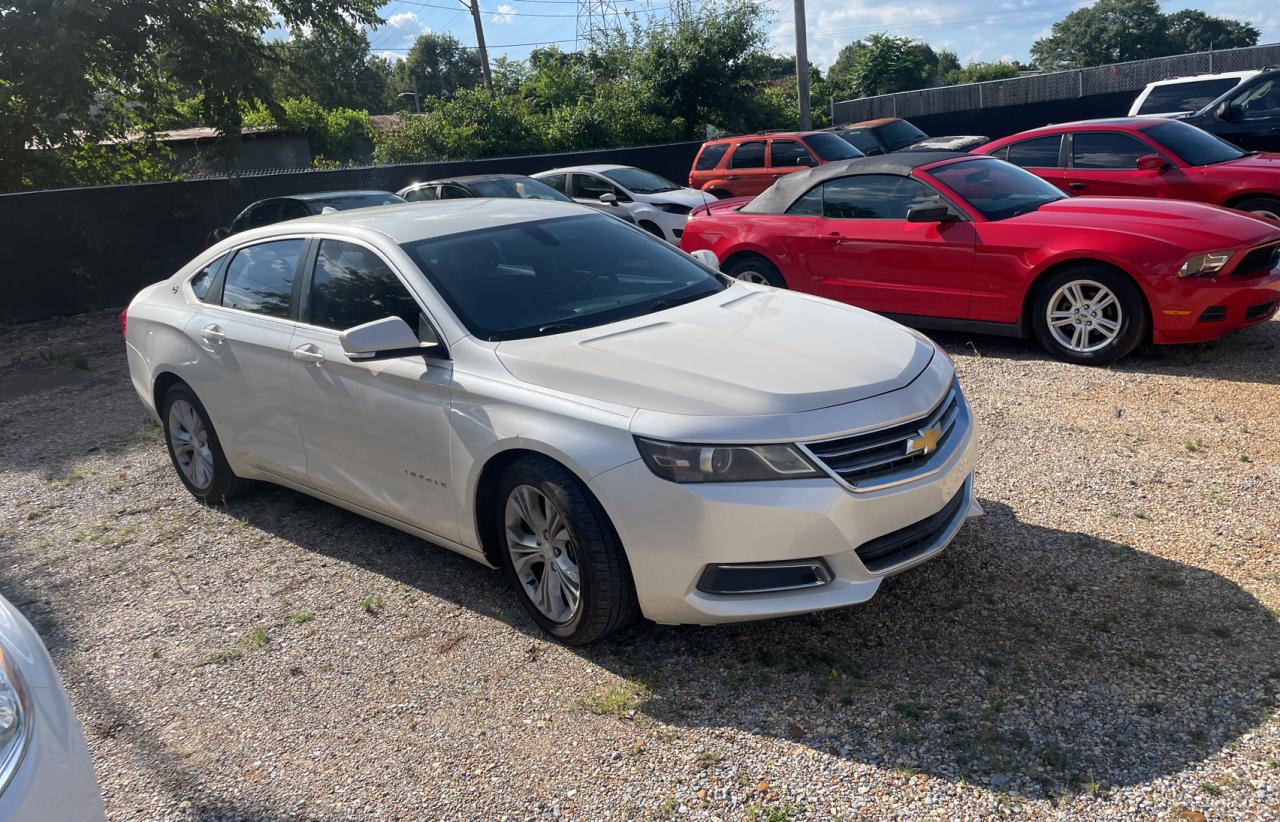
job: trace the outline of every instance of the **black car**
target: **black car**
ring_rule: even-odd
[[[399,191],[398,195],[411,202],[478,197],[547,200],[561,202],[578,202],[540,181],[524,175],[508,174],[488,174],[455,177],[415,183]],[[634,225],[635,221],[629,212],[613,204],[599,203],[583,203]]]
[[[836,134],[867,156],[874,156],[901,151],[923,151],[942,150],[969,151],[989,141],[988,137],[975,135],[931,137],[903,118],[889,117],[858,122],[825,129]]]
[[[245,208],[228,226],[215,229],[211,234],[211,241],[215,242],[233,234],[249,229],[327,212],[394,204],[406,202],[400,196],[386,191],[334,191],[269,198],[257,201]]]
[[[1194,125],[1249,151],[1280,152],[1280,68],[1271,68],[1263,71],[1214,100],[1198,111],[1182,118],[1184,122]]]

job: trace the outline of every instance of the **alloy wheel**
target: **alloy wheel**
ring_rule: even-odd
[[[761,273],[757,271],[748,269],[737,273],[733,276],[738,280],[755,284],[770,285],[769,280]]]
[[[545,617],[556,623],[569,623],[576,615],[581,605],[581,584],[577,553],[566,519],[555,503],[534,486],[523,484],[511,489],[505,508],[505,530],[508,551],[516,576],[530,601]]]
[[[169,439],[177,465],[189,482],[198,489],[208,488],[212,482],[214,473],[213,456],[209,444],[208,431],[196,409],[186,400],[178,399],[171,404],[168,417],[168,429]]]
[[[1065,348],[1078,353],[1091,353],[1102,349],[1113,343],[1120,334],[1124,317],[1120,301],[1110,289],[1095,280],[1075,280],[1065,284],[1055,291],[1045,308],[1048,328],[1055,341]]]

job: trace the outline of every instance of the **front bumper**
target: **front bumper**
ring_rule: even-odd
[[[980,511],[973,497],[972,475],[976,459],[974,426],[970,421],[949,453],[926,476],[876,490],[854,492],[829,478],[750,483],[676,484],[657,478],[639,459],[600,475],[591,482],[592,490],[605,506],[627,552],[642,612],[648,618],[661,623],[709,624],[769,618],[852,605],[871,599],[883,579],[931,559],[953,539],[967,517]],[[719,595],[698,590],[698,584],[709,565],[820,559],[831,571],[831,580],[822,585],[772,593]],[[858,549],[911,528],[954,504],[954,513],[902,552],[866,562],[859,558]]]
[[[1153,326],[1153,343],[1164,344],[1206,342],[1243,328],[1270,320],[1280,305],[1280,269],[1266,276],[1249,278],[1225,276],[1211,278],[1181,280],[1150,295]]]

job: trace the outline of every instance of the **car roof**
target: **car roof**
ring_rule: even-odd
[[[585,215],[604,216],[598,210],[570,202],[505,198],[467,198],[434,202],[425,207],[422,203],[405,203],[335,212],[280,222],[233,236],[266,239],[276,235],[291,235],[335,229],[354,229],[379,233],[398,243],[442,237],[479,229],[499,227],[552,218]]]
[[[846,124],[837,127],[840,128],[869,128],[883,125],[903,119],[896,117],[883,117]]]
[[[539,173],[535,177],[553,173],[592,172],[601,172],[620,169],[635,168],[631,166],[616,164],[585,164],[580,165],[560,167]]]
[[[512,179],[528,179],[528,175],[505,173],[482,174],[437,178],[431,180],[413,184],[410,188],[414,188],[425,185],[458,184],[464,185],[470,183],[494,181]]]
[[[823,133],[826,129],[816,129],[807,131],[797,130],[773,130],[756,132],[752,133],[719,137],[705,141],[704,145],[745,141],[782,138],[787,139],[801,138]]]
[[[285,195],[265,199],[287,199],[303,201],[309,201],[339,197],[364,196],[375,196],[393,194],[395,192],[380,190],[334,190],[330,191]]]
[[[1118,128],[1126,128],[1134,130],[1143,130],[1157,125],[1178,121],[1167,118],[1135,116],[1092,119],[1052,124],[1028,130],[995,140],[977,149],[998,148],[1009,143],[1017,142],[1038,136],[1049,136],[1072,130],[1102,130]]]
[[[929,151],[899,152],[832,162],[803,171],[784,175],[760,196],[740,209],[743,213],[762,213],[775,214],[784,212],[799,197],[816,184],[834,178],[857,175],[880,174],[884,175],[909,176],[916,169],[950,159],[979,159],[985,156],[963,152],[938,150]]]
[[[1258,74],[1261,70],[1253,69],[1247,70],[1218,73],[1209,73],[1183,76],[1155,81],[1147,85],[1151,87],[1166,85],[1204,81],[1208,80],[1237,78],[1246,79]]]

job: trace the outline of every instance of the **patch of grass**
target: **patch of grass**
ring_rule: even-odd
[[[0,525],[0,538],[3,538],[9,536],[12,530],[6,526]]]
[[[861,678],[861,667],[857,661],[847,655],[824,648],[800,647],[802,648],[758,648],[753,655],[753,659],[758,665],[791,673],[802,671],[808,671],[812,673]]]
[[[1103,786],[1098,782],[1092,780],[1085,784],[1085,791],[1090,797],[1101,798],[1105,793]]]
[[[1136,510],[1133,515],[1136,519],[1143,520],[1149,520],[1152,518],[1145,511],[1141,510]]]
[[[383,604],[381,598],[377,595],[370,595],[361,600],[359,604],[360,609],[365,613],[372,615],[376,615],[382,610]]]
[[[1251,434],[1252,432],[1250,428],[1247,424],[1242,424],[1239,429],[1239,432],[1243,434]]]
[[[164,442],[164,434],[162,426],[156,422],[152,421],[147,423],[146,427],[139,431],[135,432],[131,435],[131,440],[135,442],[142,443],[160,444]]]
[[[1251,463],[1252,461],[1251,457],[1245,453],[1241,453],[1238,458],[1238,461],[1244,463]]]
[[[893,741],[898,744],[910,744],[919,741],[920,737],[914,732],[907,730],[897,730],[892,736]]]
[[[1204,445],[1202,438],[1195,438],[1193,439],[1189,438],[1184,442],[1184,446],[1188,452],[1195,453],[1203,450]]]
[[[753,802],[747,806],[747,818],[753,822],[791,822],[795,819],[799,809],[789,804],[766,804]]]
[[[83,478],[84,474],[78,469],[73,469],[60,478],[47,482],[47,487],[56,489],[66,487],[76,480]]]
[[[269,636],[265,628],[261,626],[257,626],[242,638],[242,642],[250,649],[256,649],[266,644],[269,640]]]
[[[923,716],[927,706],[914,702],[907,701],[894,704],[895,711],[900,715],[909,719],[918,719]]]
[[[1204,781],[1199,786],[1202,792],[1210,796],[1216,797],[1222,795],[1222,789],[1215,783]]]
[[[699,753],[695,758],[695,763],[704,770],[714,768],[722,762],[724,757],[723,754],[716,750],[706,750]]]
[[[199,660],[195,664],[196,668],[211,665],[221,665],[238,659],[243,654],[238,650],[221,650]]]
[[[657,820],[670,818],[675,812],[679,806],[679,802],[673,795],[663,800],[652,812],[649,816],[650,819]]]
[[[905,778],[911,778],[920,773],[919,769],[913,766],[900,766],[894,769],[895,775]]]
[[[580,698],[577,703],[580,708],[597,715],[621,718],[632,714],[645,702],[652,697],[652,692],[642,684],[629,681],[594,691]]]
[[[311,621],[314,617],[310,611],[303,610],[295,613],[290,616],[289,621],[293,624],[302,624]]]

